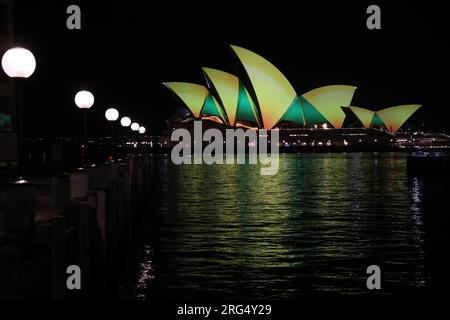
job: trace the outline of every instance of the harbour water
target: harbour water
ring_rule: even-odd
[[[377,295],[383,297],[422,297],[439,296],[448,284],[444,261],[447,250],[449,219],[445,208],[450,195],[448,178],[409,176],[406,171],[406,153],[351,153],[325,154],[281,154],[279,173],[273,176],[260,176],[260,165],[172,165],[169,157],[158,158],[153,194],[141,246],[135,296],[139,299],[292,299],[308,297],[360,297]],[[370,265],[379,265],[382,276],[382,289],[375,292],[366,288],[366,268]]]

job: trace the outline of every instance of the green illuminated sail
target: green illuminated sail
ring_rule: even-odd
[[[257,123],[259,127],[260,125],[259,116],[258,111],[249,94],[247,90],[241,82],[239,82],[238,108],[237,109],[236,119],[246,121]]]
[[[322,114],[308,101],[302,96],[300,96],[299,99],[302,109],[305,122],[306,125],[321,124],[328,122]]]
[[[219,102],[223,108],[229,121],[230,125],[234,126],[236,121],[236,116],[238,104],[238,99],[239,81],[238,77],[226,72],[220,70],[209,68],[203,68],[203,71],[206,76],[209,86],[214,88],[218,96]]]
[[[354,94],[356,87],[344,85],[330,85],[314,89],[302,95],[316,110],[320,112],[323,117],[335,128],[341,128],[345,118],[345,114],[341,107],[348,107],[350,104]]]
[[[298,97],[296,97],[291,105],[281,119],[282,120],[293,122],[301,125],[305,125],[305,121],[300,101]]]
[[[374,113],[373,118],[371,122],[371,127],[381,127],[385,126],[384,122],[381,119],[377,114],[378,113]]]
[[[208,94],[201,112],[201,114],[218,117],[224,122],[222,123],[226,123],[225,116],[222,111],[220,106],[216,99],[210,94]]]

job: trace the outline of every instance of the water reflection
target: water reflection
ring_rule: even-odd
[[[260,176],[260,165],[171,165],[166,159],[161,161],[151,209],[151,220],[146,241],[150,253],[141,257],[142,265],[138,295],[148,298],[294,298],[314,294],[368,294],[365,284],[367,265],[379,264],[383,272],[383,291],[376,294],[388,295],[409,292],[428,286],[429,276],[425,269],[426,248],[424,244],[423,211],[421,204],[422,186],[419,180],[408,180],[405,168],[405,154],[374,154],[356,153],[352,154],[336,154],[280,155],[280,170],[276,176]]]

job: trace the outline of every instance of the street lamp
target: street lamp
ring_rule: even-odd
[[[136,123],[132,123],[131,126],[131,130],[134,131],[138,131],[140,127],[138,123],[134,122]]]
[[[124,132],[126,128],[130,126],[132,121],[131,120],[129,117],[122,117],[120,121],[122,127],[124,128],[123,131]],[[129,140],[129,134],[125,133],[124,136],[124,137],[128,144]]]
[[[105,112],[105,117],[111,124],[111,140],[112,152],[111,156],[114,157],[115,151],[115,146],[114,127],[114,123],[119,117],[119,113],[117,109],[113,108],[108,108]]]
[[[105,118],[109,121],[111,122],[112,134],[113,136],[114,134],[114,123],[119,117],[119,113],[117,109],[113,108],[108,108],[105,112]]]
[[[75,96],[75,102],[77,106],[81,109],[87,109],[91,108],[94,103],[94,97],[92,93],[88,91],[84,90],[80,90]]]
[[[84,90],[80,90],[75,96],[75,104],[83,111],[84,135],[84,149],[82,150],[86,150],[87,148],[88,141],[87,140],[87,110],[91,108],[94,103],[94,97],[92,93],[88,91]],[[83,155],[83,163],[85,162],[85,158],[86,154],[85,152]]]
[[[116,121],[119,117],[119,113],[117,109],[113,108],[110,108],[105,111],[105,116],[108,121]]]
[[[128,117],[122,117],[120,121],[120,122],[122,126],[122,127],[126,127],[130,126],[131,122],[131,119]]]
[[[28,50],[24,48],[16,47],[6,51],[3,56],[1,62],[2,68],[9,77],[15,80],[16,96],[16,106],[17,110],[16,127],[18,138],[18,165],[20,171],[23,165],[23,95],[22,80],[28,78],[34,73],[36,66],[36,61],[34,55]]]
[[[36,66],[36,61],[32,53],[28,50],[24,48],[17,47],[7,50],[3,56],[1,64],[4,71],[10,78],[27,78],[31,76],[35,70]]]
[[[143,126],[140,126],[138,130],[139,134],[143,135],[144,133],[145,135],[146,130],[147,129]],[[143,140],[141,137],[140,142],[140,147],[141,151],[144,149],[143,144]]]
[[[131,129],[132,131],[137,133],[139,131],[140,125],[137,123],[135,122],[131,124]],[[135,149],[137,146],[137,144],[139,139],[136,138],[136,142],[137,141],[135,145]]]

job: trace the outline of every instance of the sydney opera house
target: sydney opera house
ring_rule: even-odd
[[[220,70],[209,68],[202,68],[206,81],[206,85],[183,82],[169,82],[163,83],[189,112],[184,119],[171,119],[169,126],[172,130],[180,126],[192,130],[192,119],[202,119],[205,129],[212,127],[223,129],[230,127],[280,129],[280,147],[292,148],[313,147],[317,148],[346,147],[357,146],[361,148],[389,147],[398,145],[397,134],[404,124],[422,105],[416,104],[407,104],[376,110],[353,106],[352,101],[356,87],[349,85],[331,85],[320,87],[299,95],[281,71],[263,57],[245,48],[231,45],[232,51],[239,62],[239,77]],[[161,138],[161,145],[170,146],[170,129]],[[354,120],[351,126],[344,125],[349,118]]]

